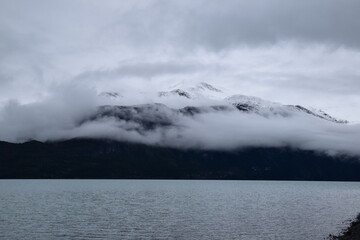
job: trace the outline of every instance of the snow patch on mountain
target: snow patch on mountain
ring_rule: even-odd
[[[99,97],[103,97],[113,99],[121,98],[123,97],[120,93],[116,92],[100,92],[102,93],[98,94]]]
[[[201,82],[195,85],[196,86],[190,85],[190,86],[182,82],[177,84],[170,87],[168,91],[163,91],[159,92],[159,97],[174,96],[185,97],[189,99],[203,99],[207,98],[212,99],[218,99],[224,96],[224,92],[221,89],[217,88],[210,84],[205,82]]]
[[[302,110],[303,111],[305,111],[310,114],[323,119],[334,122],[338,123],[342,123],[345,124],[349,122],[347,120],[339,119],[329,115],[329,114],[320,109],[318,109],[310,107],[307,108],[297,105],[295,107]]]
[[[176,90],[168,91],[162,91],[158,93],[159,98],[160,97],[164,97],[175,96],[184,97],[190,99],[191,99],[191,97],[190,93],[187,92],[183,90],[179,89],[174,89]]]
[[[302,106],[298,105],[285,105],[269,101],[256,97],[241,95],[233,95],[224,99],[241,111],[251,113],[255,113],[265,117],[276,116],[289,117],[295,114],[306,114],[320,118],[329,121],[339,123],[347,123],[347,121],[337,119],[333,117],[321,110],[311,109],[311,110]]]

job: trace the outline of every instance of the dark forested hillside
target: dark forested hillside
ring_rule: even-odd
[[[21,144],[16,144],[4,142],[0,142],[0,178],[95,178],[118,179],[126,178],[143,179],[231,179],[286,180],[327,180],[360,181],[360,160],[355,158],[332,157],[310,151],[295,150],[288,148],[252,148],[229,152],[223,151],[184,150],[104,140],[76,139],[66,141],[44,143],[33,141]]]

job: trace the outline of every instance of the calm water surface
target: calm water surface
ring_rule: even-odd
[[[249,239],[310,240],[324,239],[331,233],[338,233],[360,210],[360,183],[324,182],[288,182],[266,181],[193,181],[143,180],[0,180],[0,239],[201,239]]]

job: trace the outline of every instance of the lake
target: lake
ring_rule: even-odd
[[[330,234],[335,234],[348,225],[350,220],[360,212],[360,183],[348,182],[301,182],[279,181],[220,181],[180,180],[0,180],[0,239],[207,239],[249,239],[310,240],[324,239]]]

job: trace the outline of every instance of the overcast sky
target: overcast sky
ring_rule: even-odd
[[[40,101],[53,92],[58,86],[71,83],[98,92],[131,88],[143,91],[162,89],[181,81],[190,83],[204,81],[240,94],[252,95],[287,104],[299,104],[320,108],[335,116],[360,123],[360,1],[356,0],[213,0],[114,1],[56,0],[0,0],[0,106],[12,99],[22,103]]]

